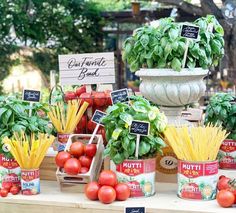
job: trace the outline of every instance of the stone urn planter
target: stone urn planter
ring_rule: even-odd
[[[200,97],[204,95],[206,88],[203,78],[207,75],[208,71],[201,68],[196,68],[192,70],[186,68],[178,72],[171,69],[141,69],[135,73],[141,78],[140,91],[144,97],[148,99],[161,107],[161,110],[163,110],[168,118],[169,123],[177,124],[188,123],[186,120],[180,118],[184,106],[198,101]]]

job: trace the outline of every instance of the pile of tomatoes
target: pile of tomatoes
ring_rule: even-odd
[[[113,171],[109,170],[105,170],[100,173],[99,177],[98,182],[91,182],[86,185],[84,191],[87,198],[91,200],[98,200],[103,203],[105,204],[109,204],[116,200],[120,201],[124,201],[130,197],[130,189],[128,185],[124,183],[118,183],[116,175]]]
[[[220,175],[217,185],[218,192],[217,195],[217,200],[218,204],[222,207],[232,207],[235,203],[236,205],[236,179],[232,179],[228,177],[222,175],[221,177]]]
[[[68,152],[66,151],[59,152],[56,156],[55,160],[58,167],[60,167],[62,172],[64,172],[70,175],[84,174],[88,172],[90,168],[93,158],[96,154],[97,150],[97,145],[95,144],[89,144],[85,145],[82,141],[76,141],[71,144],[71,145]]]
[[[21,189],[19,185],[8,182],[0,189],[0,196],[3,197],[7,197],[9,192],[10,193],[13,195],[15,195],[19,194],[20,190],[21,192]]]

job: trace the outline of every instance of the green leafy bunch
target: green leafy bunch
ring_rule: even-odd
[[[205,124],[211,123],[214,124],[220,125],[230,133],[229,137],[227,138],[236,140],[236,104],[234,101],[236,97],[230,94],[224,93],[219,93],[211,97],[208,107],[207,105],[206,113]]]
[[[114,162],[116,164],[120,164],[126,159],[135,159],[136,139],[137,136],[129,133],[129,129],[133,120],[137,120],[150,122],[150,131],[148,136],[141,136],[139,148],[138,153],[138,158],[147,158],[155,156],[157,152],[161,152],[161,148],[165,146],[163,141],[160,136],[162,132],[166,129],[167,123],[167,119],[163,113],[160,113],[159,109],[155,106],[152,106],[149,101],[141,97],[131,96],[130,99],[130,105],[127,103],[118,103],[111,106],[107,109],[107,115],[103,118],[102,122],[104,123],[106,131],[106,138],[108,139],[108,143],[104,152],[104,156],[109,156]]]
[[[127,60],[127,62],[130,66],[130,70],[134,72],[141,68],[171,68],[177,71],[181,71],[186,45],[186,38],[180,37],[181,28],[183,23],[174,22],[174,18],[168,18],[160,19],[158,27],[150,26],[146,26],[136,29],[133,35],[125,40],[123,47],[123,60]],[[195,40],[189,39],[189,47],[186,62],[186,67],[190,68],[201,67],[206,69],[212,66],[216,66],[224,54],[224,38],[223,40],[224,31],[222,27],[213,15],[208,15],[208,16],[200,18],[192,23],[185,22],[186,25],[194,25],[200,27],[199,35],[199,39]],[[209,29],[212,27],[213,30]]]
[[[4,153],[6,156],[11,157],[10,152],[4,152],[2,145],[2,139],[7,136],[11,137],[15,131],[16,132],[21,133],[22,131],[29,135],[32,133],[42,132],[40,133],[51,133],[53,128],[49,125],[49,121],[46,115],[47,111],[47,104],[43,103],[34,103],[31,107],[29,103],[17,98],[16,96],[7,96],[9,97],[0,96],[0,149],[0,153]],[[29,116],[29,112],[30,108],[32,110],[32,114],[33,115]]]

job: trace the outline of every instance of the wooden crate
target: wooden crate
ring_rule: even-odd
[[[99,172],[100,172],[102,164],[103,159],[102,158],[104,148],[103,144],[103,140],[101,135],[96,135],[92,143],[97,144],[97,152],[92,161],[91,166],[89,172],[85,174],[69,175],[61,171],[59,167],[57,170],[56,174],[57,180],[60,186],[61,191],[76,192],[82,192],[84,187],[84,184],[93,181],[97,180]],[[72,134],[69,138],[64,151],[68,151],[71,144],[76,141],[78,140],[84,143],[85,144],[87,144],[89,140],[92,135],[88,134]]]
[[[43,180],[47,180],[56,181],[56,176],[57,166],[55,162],[55,156],[50,155],[48,156],[46,155],[40,167],[40,179]]]

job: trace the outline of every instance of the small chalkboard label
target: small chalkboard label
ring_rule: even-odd
[[[181,33],[181,37],[192,39],[198,39],[199,31],[200,28],[196,26],[186,25],[182,25]]]
[[[112,92],[111,93],[112,104],[115,104],[119,102],[128,102],[129,100],[129,94],[127,89],[119,89],[121,90],[117,90]]]
[[[41,92],[36,90],[34,90],[24,89],[23,92],[23,99],[24,101],[33,102],[39,102],[40,100]]]
[[[125,207],[124,213],[145,213],[146,211],[145,212],[145,207]]]
[[[96,110],[92,118],[92,121],[95,123],[99,124],[103,126],[102,122],[101,124],[101,120],[105,115],[106,117],[106,113],[103,112],[99,110]]]
[[[130,133],[133,134],[147,136],[149,135],[149,131],[150,123],[148,122],[146,122],[134,120],[133,122],[132,120],[132,123],[130,127]]]

